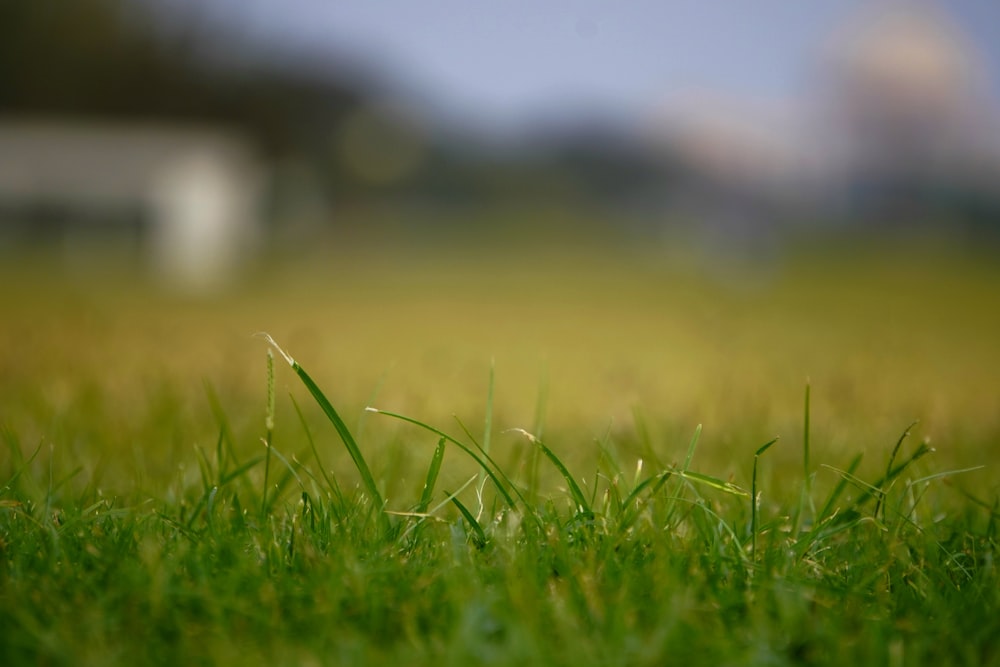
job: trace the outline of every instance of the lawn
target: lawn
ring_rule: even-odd
[[[291,259],[273,258],[224,298],[192,299],[161,293],[127,267],[34,258],[0,265],[0,437],[0,664],[19,664],[818,664],[1000,664],[1000,589],[995,567],[1000,461],[1000,265],[944,246],[873,243],[834,250],[808,249],[756,261],[653,248],[420,247],[320,245]]]

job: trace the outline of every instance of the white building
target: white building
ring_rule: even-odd
[[[75,213],[139,210],[145,229],[140,236],[144,258],[157,277],[172,288],[190,292],[216,291],[230,282],[259,239],[261,219],[260,207],[263,173],[245,140],[220,129],[156,125],[131,125],[0,119],[0,206],[9,218],[34,207],[54,204],[67,215],[65,226],[88,226],[92,228],[76,230],[81,239],[103,223],[101,214],[84,215],[77,221]],[[0,219],[0,225],[13,225],[18,221]]]

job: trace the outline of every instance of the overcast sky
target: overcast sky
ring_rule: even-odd
[[[269,51],[300,54],[318,68],[335,68],[340,54],[346,53],[375,69],[430,107],[478,126],[504,128],[555,116],[598,114],[626,120],[640,118],[673,97],[704,91],[761,99],[781,99],[801,92],[832,32],[877,0],[739,0],[727,1],[679,0],[281,0],[147,0],[202,14],[202,18]],[[1000,3],[995,0],[954,0],[937,4],[973,40],[982,54],[994,95],[1000,87]]]

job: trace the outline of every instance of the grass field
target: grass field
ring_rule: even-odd
[[[105,265],[73,267],[43,258],[0,266],[0,436],[0,664],[766,664],[1000,664],[1000,587],[996,572],[1000,444],[1000,265],[940,247],[813,249],[754,265],[653,248],[501,249],[490,253],[446,246],[409,251],[332,246],[267,266],[225,299],[188,299],[161,294],[126,268]],[[258,332],[266,331],[302,366],[292,369],[275,349],[273,416],[268,401],[267,341]]]

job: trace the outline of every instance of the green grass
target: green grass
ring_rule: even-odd
[[[271,277],[225,305],[182,302],[123,289],[69,294],[62,279],[38,280],[29,299],[5,298],[0,360],[0,664],[812,664],[1000,664],[1000,588],[995,565],[1000,497],[996,483],[997,271],[971,262],[880,260],[830,274],[821,257],[790,268],[763,291],[746,291],[695,272],[584,258],[564,266],[491,260],[478,268],[439,266],[309,268]],[[266,341],[249,334],[270,323],[288,368],[274,368]]]

